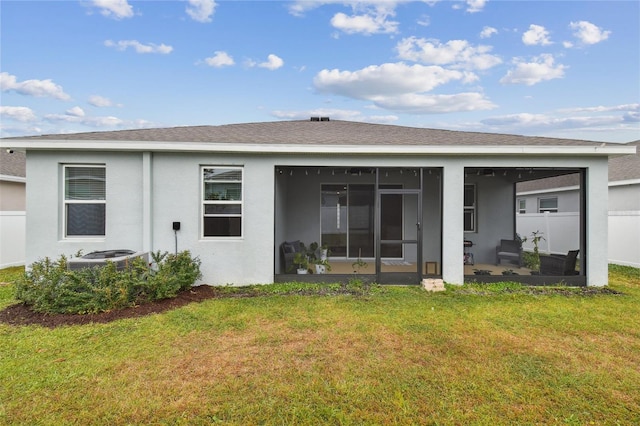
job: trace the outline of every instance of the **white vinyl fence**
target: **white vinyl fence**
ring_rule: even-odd
[[[570,250],[579,249],[580,229],[579,225],[580,219],[578,212],[552,213],[543,213],[521,214],[516,215],[516,232],[522,237],[527,237],[528,241],[523,244],[523,248],[527,251],[532,251],[533,247],[531,240],[531,232],[540,231],[544,239],[539,242],[539,249],[542,253],[565,254]],[[636,267],[640,267],[640,211],[610,211],[608,225],[608,241],[609,263]]]
[[[26,257],[25,246],[26,222],[26,215],[24,211],[0,211],[0,269],[12,266],[24,265]]]

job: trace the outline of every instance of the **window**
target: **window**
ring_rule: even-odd
[[[476,232],[476,228],[477,220],[476,221],[477,211],[476,186],[472,184],[464,184],[464,232]]]
[[[223,167],[207,166],[202,168],[203,190],[203,223],[202,228],[204,237],[238,237],[242,235],[242,213],[243,209],[242,178],[242,167]]]
[[[104,165],[82,165],[77,166],[65,165],[64,170],[64,222],[65,236],[69,237],[86,236],[105,236],[106,211],[106,170]]]
[[[558,201],[557,197],[551,197],[547,198],[539,198],[538,203],[538,212],[541,213],[547,212],[554,213],[558,213]]]
[[[526,199],[518,199],[517,201],[518,205],[517,210],[518,214],[525,214],[526,212]]]

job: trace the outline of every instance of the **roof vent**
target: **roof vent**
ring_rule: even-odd
[[[320,117],[316,117],[312,116],[310,119],[310,121],[314,122],[315,121],[320,121]]]
[[[328,117],[320,117],[320,121],[330,121],[330,118]]]

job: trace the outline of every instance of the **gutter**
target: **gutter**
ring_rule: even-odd
[[[51,150],[62,151],[66,150],[127,151],[139,152],[143,151],[164,152],[208,152],[231,153],[272,154],[318,154],[421,155],[533,155],[553,156],[564,155],[570,156],[575,155],[614,156],[632,154],[636,153],[635,146],[595,145],[591,146],[559,145],[399,145],[349,145],[327,144],[272,144],[238,143],[135,141],[58,140],[44,140],[40,139],[22,140],[2,139],[0,143],[1,149],[40,150]]]
[[[26,178],[24,177],[9,175],[0,174],[0,181],[14,182],[21,183],[26,183]]]

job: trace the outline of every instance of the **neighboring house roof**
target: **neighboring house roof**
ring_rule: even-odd
[[[608,171],[610,183],[624,181],[640,181],[640,139],[623,145],[636,147],[636,154],[613,157],[609,159]],[[533,192],[554,189],[576,187],[580,185],[580,179],[579,174],[575,173],[566,175],[517,183],[517,193]]]
[[[609,180],[610,182],[627,180],[640,179],[640,140],[624,144],[628,146],[636,146],[636,154],[634,154],[618,157],[611,158],[609,161]]]
[[[24,152],[14,151],[10,153],[3,149],[0,152],[0,180],[19,181],[24,182],[26,175],[26,156]]]
[[[591,141],[443,130],[334,120],[328,121],[296,120],[209,126],[195,126],[32,136],[0,140],[0,146],[10,146],[21,149],[35,149],[76,150],[81,149],[131,151],[200,151],[262,153],[378,154],[383,155],[440,154],[555,155],[617,155],[630,153],[629,149],[621,149],[620,144],[595,143]]]

